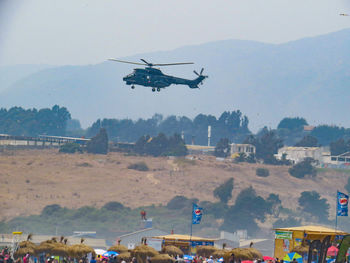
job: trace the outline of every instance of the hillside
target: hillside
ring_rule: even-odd
[[[230,177],[234,177],[233,201],[239,191],[252,185],[259,195],[266,197],[271,193],[279,194],[284,207],[291,208],[296,208],[298,198],[301,192],[308,190],[315,190],[328,200],[331,207],[330,214],[334,215],[335,194],[337,190],[343,190],[349,174],[333,170],[319,173],[315,180],[307,179],[297,179],[290,176],[287,171],[288,167],[269,166],[258,164],[235,164],[229,161],[218,161],[213,157],[201,157],[193,162],[182,160],[178,161],[167,158],[159,158],[128,156],[118,153],[110,153],[106,156],[98,155],[78,154],[74,155],[60,154],[55,150],[23,150],[14,152],[6,151],[0,153],[0,183],[2,187],[0,194],[0,220],[8,220],[17,216],[23,216],[40,213],[45,206],[55,204],[70,208],[78,208],[86,205],[100,207],[111,201],[117,201],[134,208],[145,205],[158,204],[165,204],[176,195],[183,195],[189,198],[197,198],[201,201],[207,200],[216,201],[213,196],[213,190]],[[151,170],[143,172],[127,169],[129,165],[143,160]],[[267,167],[270,171],[270,176],[265,178],[257,177],[255,173],[257,167]]]
[[[350,127],[350,120],[341,112],[346,112],[350,90],[350,29],[329,34],[276,45],[251,41],[229,40],[209,43],[196,46],[189,46],[170,51],[156,52],[125,58],[135,61],[141,58],[154,62],[194,61],[195,66],[169,67],[163,69],[164,73],[194,79],[193,69],[205,68],[204,73],[210,75],[200,90],[191,90],[183,86],[172,86],[161,92],[155,94],[143,86],[132,90],[123,83],[122,77],[131,72],[134,66],[111,62],[104,62],[96,65],[76,66],[63,66],[40,70],[28,75],[20,77],[5,90],[0,91],[0,104],[5,107],[15,106],[32,107],[50,107],[55,104],[68,107],[74,118],[80,119],[84,128],[100,117],[126,118],[150,117],[155,113],[183,115],[193,117],[200,113],[219,114],[226,110],[240,110],[250,118],[250,127],[253,131],[266,125],[274,128],[282,118],[288,116],[303,116],[312,124],[328,123]]]

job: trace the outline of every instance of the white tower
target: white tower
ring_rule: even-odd
[[[208,129],[208,146],[210,146],[211,132],[211,127],[209,124]]]

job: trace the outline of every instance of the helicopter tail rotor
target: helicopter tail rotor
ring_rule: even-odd
[[[199,73],[196,71],[194,70],[193,72],[199,77],[195,80],[197,80],[199,84],[203,85],[203,80],[206,78],[208,78],[208,76],[203,75],[204,68],[203,67],[200,71],[200,73]]]

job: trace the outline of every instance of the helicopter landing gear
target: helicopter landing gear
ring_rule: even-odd
[[[131,89],[135,89],[135,86],[133,85],[132,84]]]
[[[157,88],[157,91],[160,92],[160,88]]]
[[[152,88],[152,92],[155,92],[155,88]]]

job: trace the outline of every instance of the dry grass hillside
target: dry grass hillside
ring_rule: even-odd
[[[76,208],[87,205],[99,207],[110,201],[117,201],[131,207],[154,204],[165,204],[176,195],[183,195],[189,198],[195,197],[201,200],[216,201],[212,193],[215,188],[229,178],[234,177],[233,201],[241,189],[252,186],[256,189],[257,193],[265,197],[272,193],[279,194],[284,207],[295,208],[297,204],[297,200],[301,192],[307,190],[315,190],[328,200],[332,208],[330,215],[334,213],[335,196],[337,189],[344,190],[344,186],[347,181],[348,173],[336,171],[326,171],[318,174],[317,179],[299,179],[292,177],[288,174],[288,167],[272,166],[257,164],[235,164],[230,161],[218,161],[213,157],[201,156],[200,160],[191,161],[162,158],[127,156],[120,153],[111,153],[107,155],[71,154],[61,154],[56,150],[22,150],[0,152],[0,220],[6,220],[21,215],[39,214],[46,205],[55,204],[71,208]],[[144,172],[128,169],[129,165],[143,160],[151,170]],[[256,176],[256,167],[264,167],[269,169],[271,176],[264,178]]]

